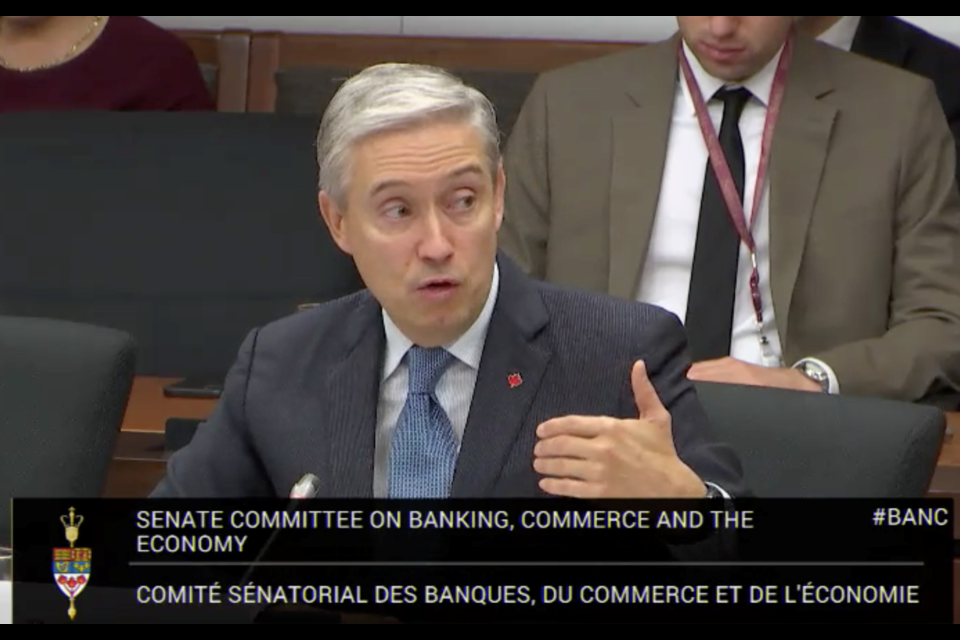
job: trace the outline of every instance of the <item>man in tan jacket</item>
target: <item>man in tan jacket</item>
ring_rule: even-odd
[[[955,144],[930,81],[795,34],[793,16],[677,16],[680,32],[669,40],[547,73],[538,79],[512,132],[507,151],[506,211],[500,239],[502,248],[534,277],[661,305],[684,319],[695,363],[688,375],[694,379],[886,397],[956,406],[960,379],[960,198],[955,184]],[[754,194],[767,120],[770,162],[754,205]],[[747,224],[733,224],[741,209]]]

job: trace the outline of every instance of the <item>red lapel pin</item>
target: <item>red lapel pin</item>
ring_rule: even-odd
[[[522,378],[521,378],[520,374],[515,372],[508,375],[507,378],[508,383],[511,388],[515,388],[519,386],[522,382]]]

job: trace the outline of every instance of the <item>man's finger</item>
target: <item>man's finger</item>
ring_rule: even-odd
[[[741,367],[731,366],[723,367],[712,367],[688,373],[688,379],[695,381],[734,384],[751,384],[751,372]]]
[[[634,364],[631,374],[631,380],[634,397],[640,416],[652,420],[664,418],[669,416],[647,374],[645,364],[641,359]]]
[[[556,478],[543,478],[539,483],[540,488],[545,492],[555,496],[575,498],[597,498],[602,497],[601,485],[580,480]]]
[[[534,469],[542,475],[557,478],[587,481],[599,481],[603,470],[602,466],[595,462],[572,458],[534,458]]]
[[[724,357],[697,361],[691,364],[694,367],[711,366],[727,364],[735,360],[729,356]]]
[[[725,371],[731,371],[735,363],[725,360],[715,360],[698,362],[691,365],[689,372]]]
[[[723,370],[713,367],[700,367],[694,366],[689,369],[687,375],[687,379],[698,381],[705,381],[709,382],[714,381],[723,376]]]
[[[738,384],[744,382],[738,377],[731,375],[727,372],[709,370],[688,374],[688,379],[695,382],[725,383],[734,384]]]
[[[537,437],[542,438],[549,438],[564,435],[577,436],[587,438],[595,437],[604,432],[607,419],[591,416],[580,416],[572,415],[553,418],[540,424],[537,429]]]
[[[534,456],[546,458],[555,457],[589,459],[594,459],[597,447],[596,439],[570,435],[559,435],[542,439],[534,446]]]

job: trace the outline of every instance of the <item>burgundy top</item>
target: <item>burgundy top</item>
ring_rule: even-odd
[[[55,110],[78,109],[124,111],[165,111],[214,110],[216,105],[204,81],[197,61],[188,45],[176,35],[139,16],[111,16],[97,39],[80,55],[58,66],[36,71],[20,72],[0,67],[0,111]]]

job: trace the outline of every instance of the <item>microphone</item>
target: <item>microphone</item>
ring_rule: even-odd
[[[274,604],[259,612],[253,620],[253,624],[343,624],[342,616],[338,613],[317,609],[311,606],[283,605]],[[313,474],[304,474],[292,488],[289,496],[290,500],[286,509],[286,514],[291,514],[298,506],[300,500],[316,498],[320,485],[320,480]],[[250,579],[258,564],[274,544],[281,530],[276,528],[270,535],[250,567],[242,579],[242,586],[250,584]]]
[[[314,474],[304,474],[290,491],[290,501],[285,511],[287,516],[297,509],[300,500],[314,498],[319,491],[320,481]],[[278,528],[272,532],[254,560],[245,573],[241,580],[241,587],[249,584],[251,576],[268,551],[274,544],[282,529]]]
[[[311,605],[272,604],[258,613],[253,620],[252,624],[399,624],[399,620],[382,616],[372,615],[342,613],[320,609]],[[289,514],[297,508],[300,500],[315,498],[319,491],[321,481],[313,474],[304,474],[291,489],[289,503],[285,513]],[[249,584],[251,576],[258,564],[273,545],[280,532],[280,529],[273,531],[242,579],[242,586]]]
[[[319,488],[319,479],[313,474],[305,474],[293,487],[290,494],[290,499],[307,499],[314,498],[318,492]]]

